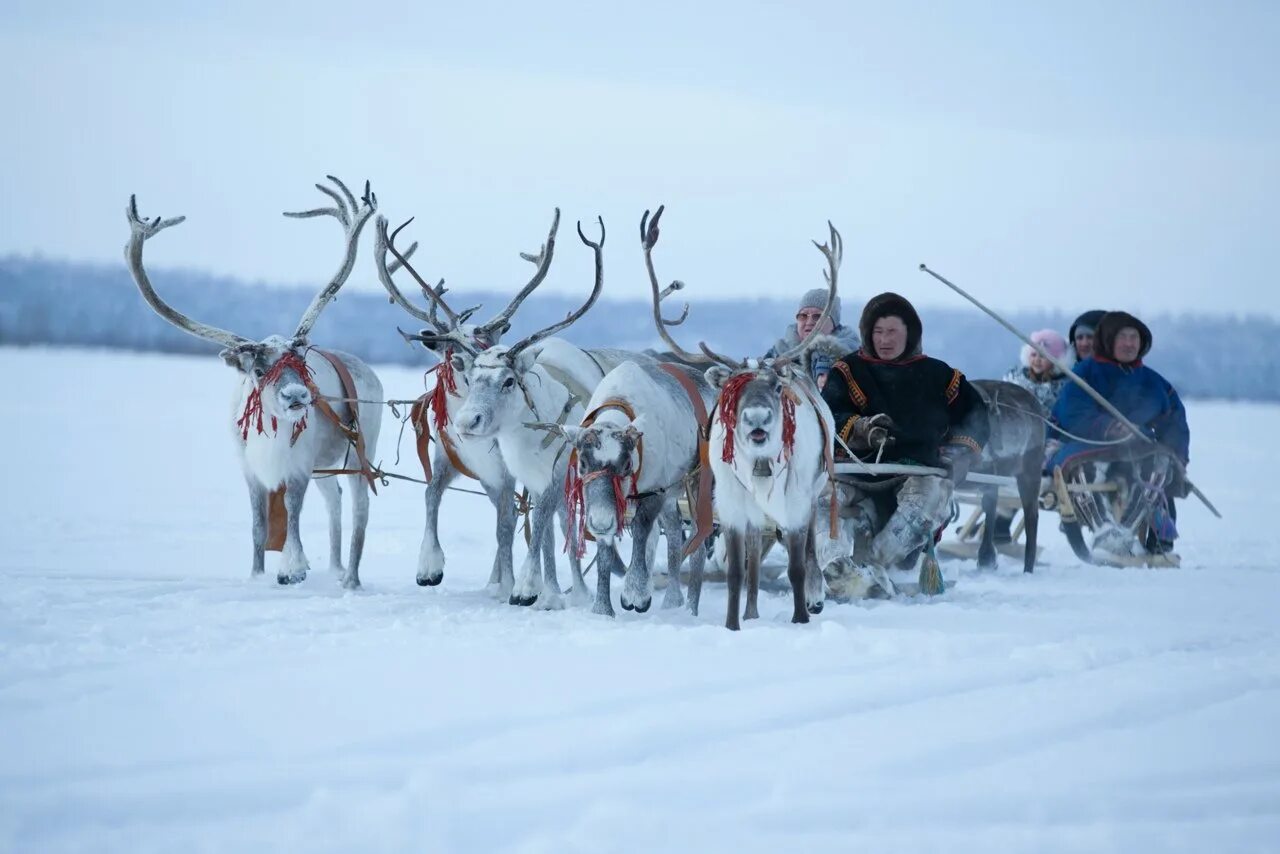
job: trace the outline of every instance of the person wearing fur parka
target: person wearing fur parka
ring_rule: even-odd
[[[1044,357],[1031,345],[1022,345],[1020,365],[1010,369],[1002,379],[1030,391],[1042,406],[1046,415],[1051,412],[1067,380],[1054,363]],[[1042,329],[1032,334],[1029,339],[1058,360],[1062,360],[1068,354],[1067,340],[1053,329]]]
[[[979,458],[989,433],[987,409],[977,391],[956,368],[922,353],[922,323],[915,309],[904,297],[888,292],[869,300],[858,327],[863,341],[860,349],[835,361],[821,393],[834,418],[835,428],[848,448],[865,460],[944,467],[950,476],[912,475],[904,477],[898,486],[880,491],[844,490],[838,499],[847,506],[837,539],[819,538],[818,555],[830,593],[837,599],[894,594],[894,585],[886,570],[911,563],[949,517],[954,484],[964,481],[970,465]]]

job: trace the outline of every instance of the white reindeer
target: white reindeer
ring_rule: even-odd
[[[705,553],[699,538],[685,546],[677,502],[687,480],[699,464],[700,432],[714,397],[701,372],[683,365],[639,360],[624,362],[609,372],[595,389],[580,426],[536,425],[568,437],[575,449],[567,472],[566,493],[570,509],[570,547],[581,551],[588,531],[596,542],[598,565],[594,613],[613,616],[610,588],[611,575],[622,568],[615,540],[622,535],[627,504],[636,508],[630,528],[634,543],[620,598],[622,609],[645,613],[653,601],[648,542],[655,524],[660,521],[668,546],[668,583],[662,607],[673,608],[685,604],[680,587],[680,569],[686,551],[690,552],[689,608],[697,615]],[[709,477],[700,486],[709,491]],[[697,406],[688,391],[697,396]]]
[[[578,223],[578,236],[595,254],[595,282],[587,301],[564,319],[509,346],[498,345],[482,350],[445,335],[422,335],[420,339],[452,343],[455,348],[451,358],[455,375],[465,376],[468,392],[453,422],[459,436],[496,445],[509,471],[529,490],[534,507],[531,513],[531,546],[508,603],[550,609],[564,607],[553,560],[542,560],[544,537],[549,535],[548,524],[560,504],[559,492],[548,490],[563,478],[567,461],[564,439],[526,428],[526,422],[553,421],[560,424],[581,415],[581,399],[537,361],[540,353],[536,345],[575,322],[596,302],[603,285],[603,245],[605,232],[602,220],[600,242],[589,240]],[[570,553],[574,601],[586,601],[587,595],[577,554]]]
[[[438,534],[440,504],[447,487],[462,471],[478,480],[495,507],[497,547],[488,588],[503,599],[509,597],[514,584],[512,550],[516,521],[514,494],[515,481],[491,439],[461,434],[454,426],[469,389],[466,372],[455,370],[453,355],[464,347],[477,352],[493,347],[510,328],[510,319],[521,304],[545,279],[553,257],[560,216],[558,207],[546,241],[536,255],[521,253],[522,257],[536,266],[534,275],[504,310],[483,325],[468,322],[478,306],[456,313],[444,299],[444,279],[433,287],[427,284],[407,260],[418,244],[414,243],[403,255],[395,246],[395,238],[412,220],[388,234],[386,218],[376,218],[375,260],[379,278],[394,302],[413,317],[430,325],[415,335],[400,333],[435,352],[441,361],[434,370],[435,386],[428,390],[428,406],[420,416],[434,421],[437,446],[425,495],[425,522],[416,575],[419,586],[435,586],[443,581],[445,558]],[[427,312],[410,302],[395,283],[392,274],[400,264],[412,275],[432,304]],[[553,541],[549,537],[544,546],[544,556],[554,551]],[[387,265],[387,251],[396,256],[395,264]],[[414,425],[421,430],[429,430],[431,425],[425,423]]]
[[[281,502],[286,515],[282,562],[276,576],[280,585],[304,580],[310,567],[299,537],[298,526],[306,490],[317,468],[347,473],[353,504],[353,526],[348,563],[344,570],[341,560],[341,490],[336,479],[319,478],[317,483],[329,509],[330,568],[341,572],[344,588],[359,588],[359,565],[363,548],[373,476],[366,459],[375,452],[380,426],[379,413],[353,400],[381,400],[383,388],[373,371],[355,356],[334,351],[322,351],[310,345],[308,337],[322,310],[342,287],[354,267],[361,230],[377,205],[366,181],[365,194],[359,202],[339,179],[328,176],[342,194],[320,184],[315,186],[332,199],[334,206],[284,215],[297,218],[332,215],[344,226],[345,254],[337,272],[311,302],[291,337],[272,335],[259,343],[190,319],[164,302],[156,293],[142,264],[143,243],[161,230],[183,222],[185,217],[145,220],[139,216],[134,196],[126,210],[132,233],[125,249],[126,260],[144,299],[161,317],[185,332],[224,346],[220,357],[242,374],[227,426],[233,434],[251,500],[253,550],[252,575],[263,574],[269,529],[276,534],[270,512]],[[348,388],[342,374],[349,375],[353,388]]]
[[[709,433],[711,466],[715,477],[715,506],[726,542],[728,601],[726,628],[739,630],[739,613],[745,551],[748,592],[743,619],[757,618],[761,527],[768,516],[785,536],[794,607],[792,622],[805,623],[823,608],[823,579],[816,562],[814,517],[817,500],[829,477],[834,430],[832,416],[805,369],[793,361],[809,347],[828,316],[836,294],[842,243],[837,230],[829,224],[831,245],[815,243],[828,261],[828,301],[814,331],[796,346],[771,359],[730,360],[701,343],[702,356],[682,350],[666,328],[684,320],[666,321],[656,315],[659,333],[676,354],[687,361],[711,362],[706,379],[718,393]],[[650,254],[659,237],[660,207],[647,227],[642,219],[642,240],[655,301],[684,285],[676,281],[660,295]]]

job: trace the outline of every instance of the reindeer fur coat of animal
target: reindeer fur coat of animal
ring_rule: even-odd
[[[620,536],[618,493],[636,507],[631,527],[633,546],[621,596],[622,608],[644,613],[651,606],[652,584],[647,545],[652,527],[661,520],[668,544],[668,580],[663,608],[678,607],[684,603],[679,583],[684,544],[677,503],[687,476],[697,466],[700,423],[685,388],[664,369],[647,359],[622,363],[607,374],[595,390],[585,410],[595,414],[591,425],[566,429],[575,447],[578,469],[568,476],[590,478],[581,485],[583,500],[581,527],[595,538],[600,563],[594,612],[613,616],[609,578],[621,563],[615,539]],[[696,615],[705,550],[698,548],[691,557],[690,608]],[[715,399],[701,374],[689,368],[676,368],[685,372],[700,394],[705,412]],[[625,409],[636,415],[634,422]]]

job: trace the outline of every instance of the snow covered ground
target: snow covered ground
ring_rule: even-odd
[[[1272,547],[1280,506],[1262,471],[1280,432],[1280,407],[1192,403],[1193,476],[1227,517],[1216,521],[1196,502],[1183,503],[1182,570],[1112,570],[1079,565],[1050,523],[1043,566],[1026,578],[1008,558],[994,575],[965,569],[956,588],[939,601],[830,606],[809,626],[791,626],[786,596],[762,595],[762,618],[735,635],[724,630],[724,586],[709,585],[700,618],[659,610],[607,619],[577,610],[549,614],[493,602],[480,592],[490,568],[492,514],[484,499],[454,492],[446,501],[442,529],[449,561],[441,588],[419,589],[413,580],[421,527],[421,487],[396,481],[375,499],[360,593],[344,593],[325,567],[326,535],[319,493],[310,493],[303,533],[314,573],[298,588],[249,577],[248,508],[226,425],[234,375],[217,360],[66,351],[0,349],[7,386],[0,407],[7,447],[0,574],[0,850],[7,851],[976,851],[1280,851],[1280,578]],[[388,394],[407,398],[421,390],[420,371],[382,370]],[[388,416],[377,458],[391,466],[398,425]],[[414,468],[407,437],[399,469]]]

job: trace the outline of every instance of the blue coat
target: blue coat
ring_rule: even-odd
[[[1125,365],[1106,359],[1088,358],[1078,363],[1073,370],[1129,419],[1185,463],[1189,460],[1189,430],[1184,406],[1171,384],[1155,371],[1139,362]],[[1052,410],[1052,420],[1064,430],[1083,438],[1097,440],[1121,438],[1129,433],[1117,420],[1075,384],[1069,382],[1063,390]],[[1079,455],[1100,453],[1104,448],[1073,440],[1058,433],[1064,444],[1048,463],[1049,471]]]

